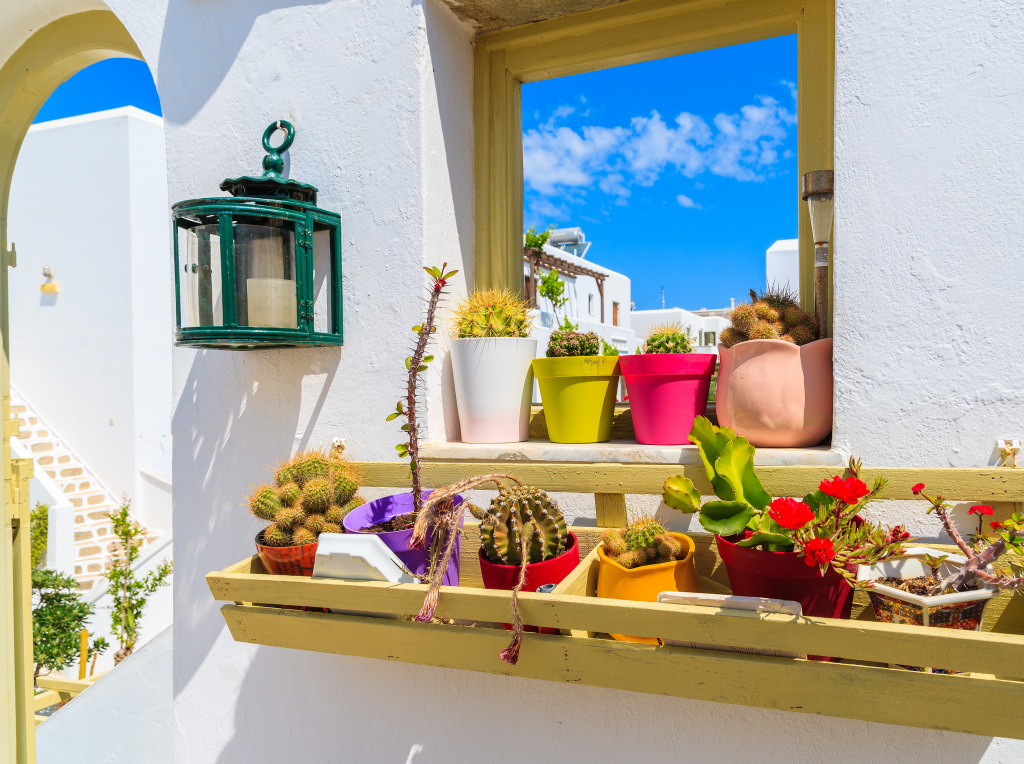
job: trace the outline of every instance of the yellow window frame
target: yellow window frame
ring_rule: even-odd
[[[523,188],[521,86],[526,83],[791,34],[798,34],[798,164],[800,176],[811,170],[834,169],[835,0],[632,0],[609,7],[482,35],[477,41],[475,56],[476,251],[475,283],[477,288],[506,288],[521,294],[525,288],[522,269]],[[799,222],[800,290],[805,309],[813,309],[813,244],[808,213],[802,205]],[[793,194],[799,194],[798,178],[794,180]]]

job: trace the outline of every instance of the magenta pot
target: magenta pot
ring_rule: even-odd
[[[387,496],[370,502],[354,509],[343,519],[344,531],[350,533],[363,533],[363,529],[397,516],[414,511],[412,492]],[[429,566],[428,552],[433,536],[433,529],[427,532],[425,545],[419,549],[410,549],[409,545],[413,532],[412,528],[404,530],[376,533],[388,548],[414,573],[424,575],[428,572]],[[459,586],[461,536],[456,538],[453,553],[442,580],[443,585]],[[456,506],[461,505],[464,500],[461,495],[456,495],[453,500]],[[423,491],[422,494],[425,499],[430,495],[430,491]],[[461,530],[462,518],[459,523]]]
[[[694,418],[706,414],[708,395],[717,360],[716,354],[682,353],[644,354],[620,356],[620,368],[626,384],[636,439],[641,444],[673,445],[690,443],[688,437]]]
[[[800,346],[781,340],[747,340],[729,348],[719,345],[720,364],[716,397],[716,412],[720,426],[728,427],[757,447],[803,447],[817,445],[831,432],[833,417],[833,339],[822,339]]]

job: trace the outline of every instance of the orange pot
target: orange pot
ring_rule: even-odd
[[[833,411],[833,339],[822,339],[800,346],[781,340],[748,340],[729,348],[719,345],[720,363],[716,399],[716,412],[720,426],[728,427],[757,447],[808,447],[819,443],[832,431]]]
[[[612,598],[644,602],[656,602],[659,592],[666,591],[700,592],[699,580],[694,563],[694,543],[690,537],[679,533],[671,533],[687,550],[685,558],[681,560],[644,566],[632,569],[625,568],[608,557],[602,547],[598,547],[599,567],[597,586],[597,597]],[[646,644],[658,644],[657,638],[610,634],[616,640]]]

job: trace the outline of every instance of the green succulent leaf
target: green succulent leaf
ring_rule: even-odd
[[[703,505],[699,517],[702,527],[709,532],[724,536],[730,536],[743,532],[748,522],[756,512],[748,503],[737,501],[710,501]]]
[[[772,533],[755,533],[749,538],[736,542],[737,546],[749,548],[761,545],[774,546],[792,547],[793,543],[792,539],[783,535]]]
[[[692,513],[700,510],[700,493],[696,488],[691,480],[682,475],[677,475],[667,479],[663,488],[663,499],[668,506],[686,513]]]
[[[421,372],[427,370],[428,366],[426,364],[422,364],[417,368],[417,372]]]
[[[458,269],[450,271],[447,273],[443,274],[442,278],[447,280],[448,279],[459,273]]]
[[[423,357],[422,362],[424,363],[428,363],[434,360],[434,356],[432,355],[427,355]]]
[[[401,429],[404,431],[409,431],[410,427],[408,423],[401,425]]]
[[[386,421],[391,421],[398,417],[400,414],[397,412],[389,414],[386,418]]]
[[[407,370],[411,369],[412,361],[412,357],[410,356],[405,359],[405,363]]]
[[[716,472],[728,483],[734,500],[747,502],[757,510],[762,510],[770,504],[772,498],[765,490],[754,472],[753,459],[755,449],[745,438],[737,437],[726,444],[715,463]]]
[[[716,494],[722,500],[729,501],[734,499],[735,495],[728,482],[718,475],[715,469],[715,465],[722,452],[734,434],[732,430],[727,428],[718,428],[712,425],[706,417],[697,417],[689,434],[690,441],[697,445],[708,479],[712,484]]]
[[[417,334],[422,331],[422,325],[417,325],[412,327],[412,331]]]

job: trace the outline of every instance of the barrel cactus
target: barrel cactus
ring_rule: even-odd
[[[274,484],[263,483],[254,487],[248,497],[247,504],[255,517],[272,523],[261,534],[259,542],[266,546],[288,546],[314,543],[320,534],[326,532],[342,532],[341,520],[347,512],[366,501],[355,494],[359,487],[358,476],[350,464],[340,457],[340,449],[330,453],[318,450],[307,450],[276,466]]]
[[[461,303],[454,312],[456,338],[513,337],[528,337],[532,323],[525,301],[505,290],[487,290],[474,293]]]
[[[633,521],[625,529],[609,529],[602,534],[602,542],[605,555],[626,569],[685,559],[688,549],[674,537],[656,520],[651,517],[642,517]]]
[[[553,558],[566,550],[568,532],[565,520],[556,503],[543,491],[532,486],[502,486],[487,511],[471,506],[470,511],[480,522],[481,545],[486,558],[495,564],[518,565],[523,564],[522,545],[522,529],[529,525],[533,530],[530,535],[526,563],[535,563]]]
[[[689,335],[688,329],[679,324],[671,324],[657,325],[651,329],[640,352],[646,354],[691,353],[692,349],[693,338]]]
[[[778,339],[800,345],[806,344],[818,338],[818,322],[816,317],[800,308],[794,295],[783,289],[774,287],[759,293],[750,290],[751,302],[737,305],[730,314],[731,327],[724,329],[719,336],[719,341],[727,348],[747,340],[760,339]]]

